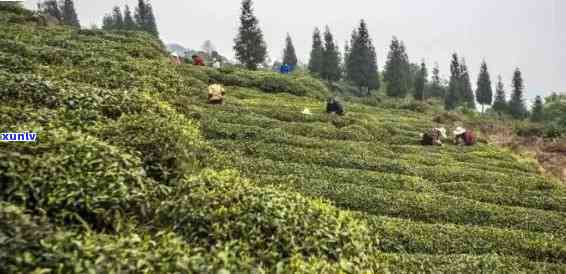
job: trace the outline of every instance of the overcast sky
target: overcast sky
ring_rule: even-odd
[[[450,56],[454,51],[465,58],[471,72],[474,87],[482,58],[486,60],[494,83],[498,74],[502,74],[508,93],[514,67],[521,67],[529,99],[538,94],[546,95],[554,91],[566,92],[566,1],[558,0],[364,0],[335,1],[321,0],[255,0],[255,13],[258,18],[268,46],[270,57],[274,60],[281,58],[286,33],[291,33],[300,61],[307,62],[312,41],[312,30],[328,24],[342,48],[361,18],[366,20],[377,51],[379,66],[383,68],[390,40],[394,35],[405,42],[411,61],[417,62],[424,58],[430,69],[438,61],[442,76],[448,77]],[[162,40],[166,43],[177,43],[190,48],[200,48],[204,40],[211,40],[221,54],[233,59],[234,55],[232,48],[239,21],[240,0],[204,0],[176,1],[152,0]],[[93,24],[101,25],[102,16],[115,5],[126,5],[135,6],[138,0],[75,0],[75,5],[82,25],[87,27]],[[26,5],[33,8],[38,0],[26,0]]]

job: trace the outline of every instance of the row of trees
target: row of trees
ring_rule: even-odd
[[[62,24],[67,25],[73,27],[80,28],[80,23],[75,9],[73,0],[65,0],[61,1],[53,0],[47,0],[42,2],[38,3],[38,10],[51,16],[59,20]]]
[[[391,97],[403,98],[411,93],[418,100],[423,100],[429,97],[437,97],[442,98],[446,109],[451,110],[461,107],[469,109],[476,109],[476,100],[482,107],[482,113],[487,106],[493,105],[492,109],[496,112],[509,114],[516,118],[525,118],[529,113],[525,105],[523,96],[524,88],[522,76],[520,70],[516,69],[513,77],[511,99],[507,101],[503,84],[500,77],[497,85],[495,99],[493,92],[491,79],[486,62],[482,62],[477,81],[477,88],[475,92],[472,87],[470,74],[465,60],[454,53],[450,63],[450,78],[446,85],[440,77],[437,63],[433,69],[430,84],[428,78],[428,70],[423,59],[420,65],[410,63],[406,48],[403,42],[393,36],[383,73],[383,80],[386,84],[385,93]],[[346,44],[343,57],[327,25],[323,35],[318,27],[314,29],[312,45],[308,67],[309,71],[323,79],[331,82],[345,80],[355,85],[361,90],[366,90],[368,95],[371,90],[378,90],[381,86],[377,63],[377,55],[366,24],[362,19],[358,28],[353,31],[350,40]],[[267,47],[263,39],[263,35],[259,27],[257,18],[253,15],[252,0],[243,0],[239,32],[235,40],[234,50],[239,61],[249,69],[257,69],[258,65],[264,62],[267,54]],[[298,63],[291,37],[287,34],[283,56],[283,62],[294,67]]]
[[[323,79],[330,81],[337,81],[344,78],[350,81],[360,88],[371,90],[379,89],[380,85],[375,48],[372,43],[366,23],[362,20],[359,27],[353,31],[351,39],[345,50],[343,60],[339,49],[329,28],[325,27],[324,42],[318,27],[313,34],[313,41],[310,60],[308,66],[309,70]],[[247,68],[254,70],[265,61],[267,54],[267,47],[258,21],[253,12],[253,4],[251,0],[242,0],[239,31],[234,41],[234,51],[239,62]],[[292,40],[289,33],[286,38],[286,44],[283,54],[283,63],[295,67],[298,63]]]
[[[313,40],[311,53],[308,68],[310,72],[328,81],[338,81],[341,77],[342,72],[340,67],[341,63],[341,55],[333,36],[328,26],[325,26],[324,41],[322,40],[320,29],[316,28],[313,34]]]
[[[106,30],[133,30],[144,31],[158,38],[159,34],[152,6],[149,2],[143,0],[138,0],[138,4],[133,15],[129,6],[125,5],[123,14],[119,6],[114,7],[111,13],[104,16],[102,28]]]

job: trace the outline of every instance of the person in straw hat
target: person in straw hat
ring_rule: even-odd
[[[457,145],[462,145],[471,146],[475,144],[476,143],[476,139],[474,133],[470,130],[466,129],[462,127],[458,126],[454,131],[453,133],[455,137],[454,143]]]

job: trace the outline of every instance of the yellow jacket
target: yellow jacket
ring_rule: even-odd
[[[208,87],[208,100],[211,101],[222,101],[225,93],[225,90],[223,86],[218,84],[213,84]]]

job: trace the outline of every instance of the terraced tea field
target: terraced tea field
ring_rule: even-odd
[[[343,117],[325,114],[322,100],[284,94],[270,95],[251,89],[231,87],[228,101],[223,107],[198,104],[192,110],[202,115],[203,130],[208,140],[218,149],[228,153],[231,165],[246,176],[266,185],[275,186],[309,196],[326,198],[340,208],[354,210],[370,222],[372,231],[381,237],[379,247],[385,253],[411,257],[429,255],[436,259],[452,254],[480,256],[490,254],[522,257],[534,262],[564,264],[566,256],[566,188],[553,179],[542,176],[534,162],[512,154],[506,150],[485,144],[469,147],[446,145],[442,147],[425,147],[418,145],[418,133],[435,125],[431,114],[353,104],[347,104],[347,115]],[[310,108],[314,115],[301,114],[304,107]]]
[[[414,108],[414,103],[388,100],[369,102],[367,98],[349,98],[344,118],[324,114],[324,99],[331,94],[323,83],[305,74],[282,75],[266,71],[249,71],[233,67],[219,69],[171,64],[161,42],[142,32],[84,30],[45,25],[36,14],[24,9],[0,5],[0,131],[38,133],[37,143],[0,143],[0,273],[411,273],[566,273],[566,187],[541,175],[535,162],[487,144],[470,147],[419,147],[418,134],[432,126],[437,107]],[[228,87],[226,104],[219,106],[206,105],[208,83],[221,83]],[[306,106],[314,115],[300,114]]]

